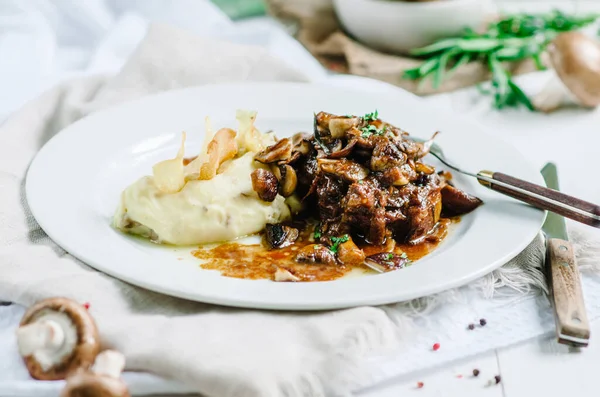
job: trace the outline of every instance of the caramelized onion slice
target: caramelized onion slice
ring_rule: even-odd
[[[153,166],[153,170],[154,182],[159,191],[166,193],[175,193],[180,191],[184,186],[186,182],[185,177],[183,161],[184,153],[184,148],[186,137],[186,133],[182,131],[182,137],[180,147],[176,157],[173,159],[162,161]]]
[[[207,153],[208,157],[206,162],[201,165],[199,179],[202,180],[210,180],[215,176],[220,165],[225,161],[234,158],[238,151],[236,140],[235,142],[236,132],[228,128],[222,128],[216,133],[214,137],[208,145]]]

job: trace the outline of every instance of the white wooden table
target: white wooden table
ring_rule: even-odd
[[[575,350],[558,344],[555,338],[535,339],[516,346],[497,350],[434,370],[392,380],[376,387],[363,391],[358,395],[366,397],[428,396],[504,397],[562,396],[597,397],[600,393],[600,387],[597,383],[600,358],[600,345],[593,337],[600,334],[600,321],[592,322],[591,343],[587,349]],[[549,160],[558,164],[561,190],[595,203],[600,202],[600,182],[582,171],[584,167],[589,172],[600,169],[600,111],[579,111],[569,110],[550,115],[535,114],[513,111],[496,112],[480,102],[490,98],[479,98],[473,90],[427,99],[433,103],[455,109],[457,113],[472,117],[484,125],[487,129],[512,143],[523,152],[540,168]],[[571,10],[576,9],[600,13],[600,1],[522,1],[499,1],[505,10],[541,11],[556,8]],[[501,383],[489,386],[487,382],[496,375],[501,375]],[[477,368],[481,374],[477,377],[473,377],[472,370]],[[417,382],[423,382],[423,387],[418,389]]]

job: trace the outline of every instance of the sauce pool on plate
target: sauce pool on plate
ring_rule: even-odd
[[[202,261],[200,265],[203,269],[219,271],[223,276],[247,279],[273,279],[278,267],[287,270],[292,273],[302,281],[327,281],[337,279],[352,273],[358,273],[377,274],[365,265],[354,266],[299,263],[294,260],[298,251],[307,246],[316,243],[312,237],[314,229],[310,227],[305,227],[296,241],[293,245],[278,249],[270,249],[264,244],[258,244],[248,245],[235,242],[225,243],[212,248],[202,248],[192,251],[192,255]],[[377,246],[365,244],[358,244],[367,256],[383,252],[388,252],[400,255],[405,254],[409,260],[408,265],[432,252],[445,238],[452,223],[458,222],[458,218],[442,218],[428,236],[420,244],[396,244],[391,251],[384,246]]]

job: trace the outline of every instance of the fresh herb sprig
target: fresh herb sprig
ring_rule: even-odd
[[[431,77],[433,89],[439,88],[443,81],[449,78],[458,67],[473,61],[481,61],[487,64],[492,74],[490,89],[484,92],[492,95],[494,99],[494,106],[499,109],[506,107],[523,105],[533,111],[534,107],[528,97],[512,79],[511,75],[504,66],[502,62],[514,62],[531,58],[539,70],[544,68],[541,55],[549,42],[562,32],[578,29],[592,23],[598,18],[597,14],[581,16],[568,15],[557,10],[546,14],[518,14],[507,16],[503,19],[488,26],[486,32],[478,33],[468,28],[461,37],[444,39],[425,47],[413,50],[411,54],[426,59],[423,63],[417,67],[404,71],[403,77],[412,80],[421,79],[421,83]]]
[[[375,112],[369,113],[364,115],[363,118],[366,121],[374,121],[378,119],[378,110],[373,111]]]

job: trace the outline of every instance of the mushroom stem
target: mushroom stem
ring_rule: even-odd
[[[125,358],[123,354],[117,351],[113,350],[105,350],[98,355],[92,368],[92,372],[96,374],[101,375],[107,376],[118,379],[123,371],[125,364]]]
[[[553,74],[541,90],[533,99],[532,103],[537,110],[547,113],[552,112],[568,104],[578,104],[577,99],[571,94],[569,90],[556,74]]]
[[[42,321],[19,327],[17,331],[17,341],[19,352],[22,356],[28,356],[41,349],[48,350],[55,350],[61,347],[64,342],[65,338],[64,330],[62,328],[57,322],[49,320],[47,321]]]

